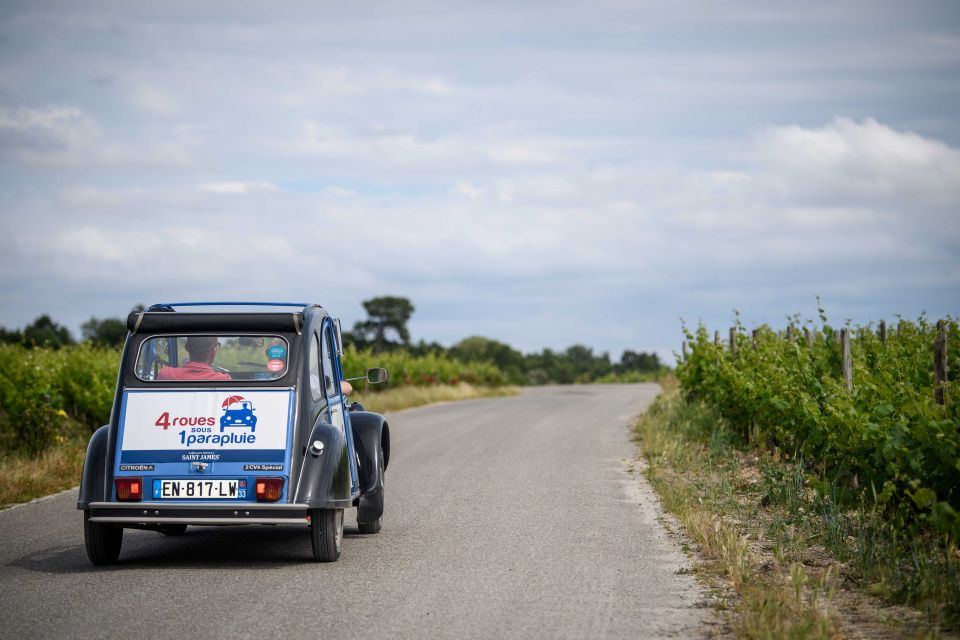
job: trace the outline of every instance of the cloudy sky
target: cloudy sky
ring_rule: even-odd
[[[960,4],[948,2],[550,2],[161,2],[3,2],[0,17],[0,325],[22,326],[43,312],[75,329],[89,316],[122,316],[133,304],[186,299],[286,299],[319,301],[349,325],[363,316],[361,300],[380,294],[406,295],[415,303],[412,336],[450,344],[472,333],[495,337],[527,351],[584,343],[617,356],[625,348],[671,353],[680,342],[680,319],[726,328],[737,308],[746,322],[783,324],[788,313],[815,317],[818,294],[833,319],[861,321],[960,313]]]

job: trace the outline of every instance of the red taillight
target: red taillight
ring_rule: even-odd
[[[257,478],[255,488],[256,497],[257,501],[272,502],[280,499],[282,493],[284,478]]]
[[[143,488],[142,478],[138,477],[125,477],[121,478],[115,478],[116,495],[119,501],[138,501],[142,500],[142,486]]]

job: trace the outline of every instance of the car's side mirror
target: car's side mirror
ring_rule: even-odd
[[[380,367],[368,369],[366,373],[366,381],[373,384],[381,383],[386,381],[388,377],[387,369]]]

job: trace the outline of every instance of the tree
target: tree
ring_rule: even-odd
[[[23,330],[23,343],[29,347],[44,347],[56,349],[75,343],[68,329],[54,322],[47,314],[40,316]]]
[[[391,330],[397,335],[400,344],[409,346],[410,336],[406,325],[415,309],[408,298],[393,296],[381,296],[364,301],[363,305],[368,315],[368,320],[357,322],[354,326],[353,333],[358,342],[369,342],[374,348],[378,352],[389,346],[394,346],[398,343],[387,340],[387,332]]]
[[[553,352],[550,348],[546,348],[540,353],[533,353],[525,355],[525,368],[527,372],[527,379],[530,384],[540,384],[553,383],[566,384],[573,383],[576,374],[565,355]]]
[[[440,357],[444,357],[448,351],[444,346],[437,342],[427,342],[422,339],[417,342],[418,343],[408,345],[407,349],[410,354],[415,357],[423,357],[432,354]]]
[[[661,365],[657,354],[643,352],[637,353],[630,350],[623,351],[618,369],[622,371],[656,372],[659,371]]]
[[[11,344],[23,344],[23,333],[18,329],[9,330],[3,327],[0,327],[0,343]]]
[[[481,361],[492,362],[504,373],[513,384],[523,384],[526,380],[526,370],[523,354],[504,343],[480,336],[472,336],[462,340],[449,349],[450,356],[463,362],[472,362]]]
[[[563,354],[574,374],[576,382],[589,382],[609,373],[611,369],[609,355],[605,352],[595,356],[592,348],[580,344],[568,347]]]
[[[95,345],[108,347],[122,345],[127,335],[127,329],[126,324],[123,320],[115,318],[98,319],[92,316],[89,320],[81,325],[81,334],[83,339],[90,342]]]

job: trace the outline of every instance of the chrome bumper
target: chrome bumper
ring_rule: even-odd
[[[90,522],[121,524],[143,524],[147,523],[209,525],[256,524],[306,524],[309,507],[305,504],[276,504],[254,503],[215,504],[142,502],[138,503],[94,502],[89,505]]]

